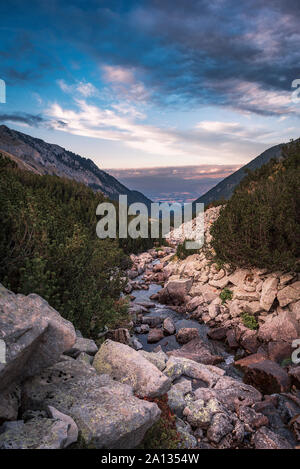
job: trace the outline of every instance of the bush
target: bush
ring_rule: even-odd
[[[244,313],[241,315],[244,326],[252,330],[257,330],[258,328],[258,323],[256,319],[253,315],[246,313]]]
[[[251,266],[264,267],[275,270],[280,269],[299,270],[300,244],[299,246],[300,229],[300,140],[289,144],[283,148],[283,158],[279,161],[275,160],[248,174],[236,189],[230,201],[221,209],[220,216],[211,229],[211,233],[213,237],[212,244],[218,259],[234,266],[244,267]]]
[[[18,169],[12,161],[0,154],[0,218],[1,222],[0,243],[0,281],[7,287],[16,292],[27,294],[34,292],[42,296],[56,309],[86,335],[95,337],[100,329],[115,318],[126,317],[126,305],[120,303],[119,298],[124,284],[123,275],[130,264],[129,259],[120,248],[117,240],[100,240],[96,235],[96,206],[105,199],[102,194],[94,192],[82,184],[53,176],[41,176]]]
[[[223,304],[228,300],[230,301],[231,300],[233,296],[233,292],[229,289],[228,288],[224,288],[219,295],[222,301],[222,305]]]
[[[179,259],[182,260],[186,259],[189,256],[195,254],[199,254],[199,249],[187,249],[186,244],[189,241],[194,241],[192,240],[185,240],[183,243],[178,245],[177,247],[175,256]]]

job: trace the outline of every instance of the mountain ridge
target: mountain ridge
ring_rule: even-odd
[[[235,188],[247,174],[246,172],[249,168],[249,170],[254,170],[261,167],[268,162],[273,158],[277,159],[282,156],[282,147],[286,144],[282,143],[269,148],[236,171],[221,181],[215,186],[195,200],[193,204],[199,203],[203,203],[207,205],[215,201],[218,201],[223,199],[228,200],[233,193]]]
[[[127,195],[128,205],[137,202],[141,202],[150,207],[151,200],[139,191],[131,190],[122,184],[115,178],[99,168],[91,159],[85,158],[66,149],[56,144],[52,144],[38,138],[32,137],[24,133],[11,129],[4,125],[0,125],[0,150],[4,151],[13,157],[18,165],[21,166],[20,162],[29,170],[41,175],[46,174],[50,174],[75,180],[83,183],[96,191],[100,191],[111,200],[118,200],[119,195]]]

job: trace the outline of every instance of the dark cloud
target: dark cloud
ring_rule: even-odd
[[[31,127],[45,127],[43,128],[51,129],[55,127],[59,124],[62,128],[67,125],[65,122],[56,120],[50,120],[39,114],[34,114],[18,112],[19,113],[0,113],[0,123],[6,123],[25,124]]]
[[[108,170],[108,172],[132,189],[140,191],[145,194],[154,201],[174,201],[182,203],[194,200],[214,186],[220,181],[238,169],[239,165],[201,165],[197,166],[166,167],[130,169]],[[173,188],[181,188],[179,191]]]
[[[50,2],[33,0],[29,10],[25,1],[13,0],[0,6],[0,15],[11,28],[21,23],[25,40],[17,42],[26,49],[20,62],[27,60],[29,48],[35,45],[30,57],[39,73],[44,73],[40,55],[46,55],[48,66],[60,67],[66,71],[68,62],[67,49],[72,48],[72,54],[87,54],[95,60],[95,65],[108,64],[133,67],[137,75],[151,91],[152,100],[165,105],[183,105],[216,104],[266,115],[281,114],[283,110],[267,104],[273,96],[262,102],[261,93],[286,93],[290,91],[292,80],[300,76],[300,57],[299,40],[300,5],[298,0],[274,0],[270,2],[259,0],[249,0],[245,2],[229,0],[129,0],[125,2],[120,0],[87,1],[77,0],[65,2],[54,0]],[[27,67],[14,67],[15,72],[10,71],[11,77],[20,80],[31,79]]]

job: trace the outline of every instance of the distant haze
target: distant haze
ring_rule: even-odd
[[[151,168],[127,169],[115,170],[108,169],[107,171],[125,185],[132,189],[140,191],[152,200],[158,202],[177,202],[182,203],[191,202],[206,192],[227,176],[239,169],[240,165],[221,165],[217,166],[209,165],[195,166],[171,167],[163,168],[161,167]]]

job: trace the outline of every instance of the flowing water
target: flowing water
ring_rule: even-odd
[[[234,372],[232,365],[234,358],[232,354],[226,350],[226,346],[221,342],[211,340],[206,336],[209,329],[205,324],[201,324],[197,321],[189,318],[188,313],[184,314],[179,313],[162,304],[157,301],[149,299],[151,296],[159,291],[162,287],[156,284],[150,284],[148,290],[133,290],[132,293],[135,297],[132,304],[139,303],[151,303],[155,305],[148,309],[149,313],[144,313],[144,316],[159,317],[163,320],[168,317],[172,319],[175,325],[177,331],[182,328],[197,328],[200,337],[214,354],[221,355],[224,359],[224,363],[217,366],[224,368],[228,371]],[[175,335],[165,337],[157,343],[151,344],[147,342],[147,334],[136,334],[136,336],[143,346],[143,349],[149,352],[153,351],[159,344],[165,352],[180,348],[181,346],[176,340]],[[143,279],[143,274],[135,279],[138,281]]]

